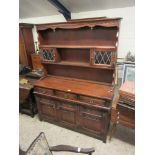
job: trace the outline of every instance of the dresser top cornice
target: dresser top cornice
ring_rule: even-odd
[[[90,18],[80,19],[76,19],[65,22],[49,23],[40,24],[36,24],[37,30],[55,29],[57,28],[68,29],[85,27],[89,27],[92,28],[96,26],[111,27],[115,27],[119,28],[120,20],[123,18],[109,18],[102,17],[98,18]]]

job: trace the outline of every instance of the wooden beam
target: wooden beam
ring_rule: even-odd
[[[71,14],[69,10],[61,3],[57,0],[48,0],[49,2],[57,8],[60,13],[62,13],[66,20],[71,20]]]

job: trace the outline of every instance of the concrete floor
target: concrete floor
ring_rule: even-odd
[[[120,126],[118,127],[115,135],[110,142],[108,139],[106,144],[101,141],[91,137],[60,127],[57,126],[43,121],[39,121],[37,114],[34,118],[32,118],[24,114],[20,114],[19,117],[19,140],[21,148],[21,149],[26,150],[32,142],[40,132],[44,132],[47,138],[48,142],[50,146],[63,144],[66,145],[72,145],[80,147],[94,147],[95,149],[95,153],[94,151],[93,155],[134,155],[135,153],[135,145],[134,147],[135,141],[134,136],[135,134],[133,130],[125,128]],[[59,154],[62,155],[78,155],[74,153],[61,152],[52,154],[57,155]]]

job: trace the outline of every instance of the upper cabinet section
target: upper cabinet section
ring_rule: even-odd
[[[93,19],[74,20],[67,22],[61,23],[43,24],[37,25],[36,24],[39,37],[39,41],[41,49],[42,48],[47,48],[51,47],[60,48],[101,48],[105,50],[109,50],[116,51],[117,47],[118,35],[120,20],[120,18],[91,18]]]

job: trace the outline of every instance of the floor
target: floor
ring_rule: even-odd
[[[94,151],[93,155],[134,155],[135,153],[135,141],[134,136],[135,134],[133,130],[125,128],[120,126],[118,127],[115,135],[110,142],[108,139],[106,144],[101,141],[91,137],[63,128],[57,126],[43,121],[39,121],[37,114],[33,119],[29,116],[20,113],[19,118],[19,130],[20,128],[19,136],[19,140],[21,149],[26,150],[29,146],[31,143],[40,132],[44,132],[46,136],[50,146],[63,144],[66,145],[72,145],[80,147],[94,147],[95,149],[95,153]],[[75,155],[75,153],[71,153],[63,152],[64,153],[59,153],[61,155]],[[58,153],[54,153],[54,155],[58,155],[59,154]]]

